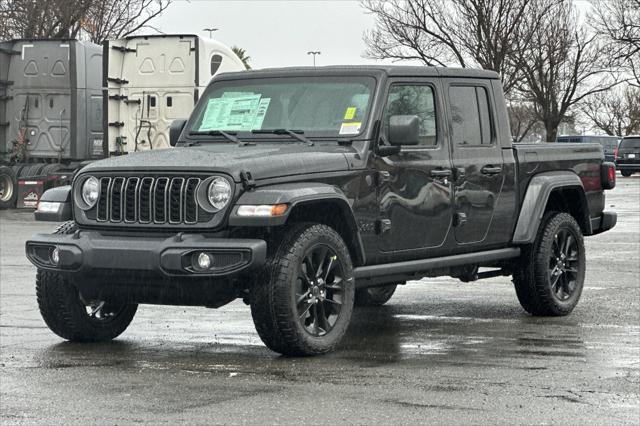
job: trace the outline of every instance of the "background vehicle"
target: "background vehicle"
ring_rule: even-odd
[[[133,36],[122,39],[111,40],[104,42],[104,54],[105,62],[103,80],[105,89],[104,104],[104,133],[108,142],[105,146],[105,154],[119,154],[136,151],[169,147],[169,126],[173,120],[189,116],[201,92],[209,82],[212,76],[221,72],[238,71],[246,69],[235,53],[222,43],[194,35],[154,35],[150,36]]]
[[[556,142],[561,143],[599,143],[603,148],[605,157],[605,161],[609,161],[611,162],[615,161],[615,150],[617,149],[620,138],[616,136],[598,135],[563,135],[556,138]]]
[[[189,119],[175,121],[170,131],[172,150],[134,153],[89,164],[78,173],[71,188],[57,188],[44,194],[38,218],[68,221],[54,234],[38,234],[26,243],[27,258],[38,268],[36,288],[41,312],[50,329],[67,340],[94,341],[113,339],[126,329],[139,303],[191,305],[218,307],[240,297],[249,304],[257,331],[267,347],[287,355],[313,355],[333,350],[345,333],[355,304],[381,305],[391,298],[397,284],[424,277],[447,275],[466,281],[512,274],[517,297],[525,310],[533,315],[568,315],[578,303],[585,279],[586,255],[583,237],[613,228],[617,214],[604,211],[604,190],[615,186],[615,165],[605,162],[600,144],[512,144],[502,86],[496,72],[422,67],[321,67],[267,70],[220,74],[206,89]]]
[[[18,207],[34,207],[44,188],[70,181],[74,171],[82,161],[103,157],[101,68],[102,64],[102,51],[99,46],[88,42],[61,39],[57,40],[16,40],[0,43],[0,141],[1,161],[4,166],[0,168],[0,208],[14,207],[18,200]]]
[[[22,207],[35,208],[44,189],[69,183],[82,163],[109,156],[133,151],[168,147],[169,125],[174,119],[188,116],[201,91],[215,73],[245,69],[242,62],[228,47],[216,41],[204,39],[194,35],[161,35],[157,36],[137,36],[105,42],[102,48],[92,43],[70,40],[16,40],[0,44],[0,150],[4,153],[0,169],[0,208]]]
[[[640,136],[628,136],[623,138],[616,152],[616,166],[623,176],[628,177],[637,172],[640,172]]]

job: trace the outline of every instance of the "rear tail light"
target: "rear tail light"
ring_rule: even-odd
[[[601,181],[603,189],[614,189],[616,182],[616,171],[615,164],[608,162],[603,162],[601,170]]]
[[[618,156],[618,152],[619,152],[618,148],[615,148],[614,151],[614,158],[617,162]]]

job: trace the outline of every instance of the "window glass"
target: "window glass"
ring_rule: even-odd
[[[449,93],[451,107],[453,132],[452,137],[454,143],[461,145],[488,145],[492,143],[492,132],[491,117],[489,109],[488,95],[485,88],[481,87],[465,86],[450,86]]]
[[[489,110],[489,106],[486,89],[480,87],[476,87],[476,91],[480,118],[481,134],[481,144],[491,144],[491,120]]]
[[[437,142],[436,133],[436,122],[435,99],[433,89],[427,85],[405,85],[397,84],[391,86],[383,119],[384,130],[384,134],[388,140],[388,133],[390,117],[396,115],[416,115],[419,119],[419,145],[431,146],[435,146]]]
[[[624,138],[620,144],[619,148],[622,149],[640,149],[640,137],[636,138],[636,137],[632,138]]]
[[[250,133],[254,130],[292,129],[305,131],[305,136],[328,137],[347,136],[351,137],[360,134],[365,125],[369,114],[370,102],[375,85],[375,79],[368,77],[339,77],[296,77],[258,78],[238,80],[222,80],[214,83],[207,89],[192,115],[190,132],[233,131]]]
[[[211,74],[212,75],[213,75],[217,72],[221,65],[223,60],[222,56],[218,54],[214,54],[211,58],[210,68]]]

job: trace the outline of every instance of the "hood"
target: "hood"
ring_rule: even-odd
[[[270,143],[259,143],[255,145],[239,147],[235,144],[219,143],[204,143],[198,146],[153,150],[112,157],[104,160],[93,162],[83,168],[82,173],[100,172],[139,171],[157,171],[182,173],[197,172],[216,172],[230,174],[235,181],[240,181],[240,171],[249,171],[255,180],[294,175],[325,172],[349,171],[349,158],[356,156],[357,152],[353,147],[327,144],[318,144],[312,147],[295,143],[282,144]]]

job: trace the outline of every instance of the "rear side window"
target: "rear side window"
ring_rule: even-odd
[[[619,148],[622,149],[640,149],[640,138],[624,138],[620,144]]]
[[[491,121],[490,106],[486,89],[480,86],[451,86],[449,89],[449,96],[451,108],[452,120],[452,138],[454,143],[460,145],[488,145],[492,144],[493,127]]]

